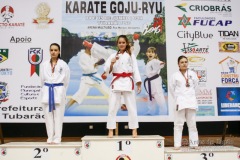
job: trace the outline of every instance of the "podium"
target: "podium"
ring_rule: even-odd
[[[0,149],[1,153],[0,156],[0,160],[81,160],[81,142],[63,142],[60,144],[52,144],[50,145],[45,142],[11,142],[1,145],[0,144]]]
[[[137,160],[164,160],[164,138],[160,136],[156,135],[148,136],[139,136],[136,138],[132,138],[132,136],[114,136],[113,138],[109,138],[106,136],[86,136],[82,138],[82,160]]]
[[[165,147],[165,160],[240,160],[240,148],[235,147],[231,146],[201,146],[199,150],[193,149],[188,148],[190,147],[181,147],[181,149],[179,150],[174,150],[173,147]]]

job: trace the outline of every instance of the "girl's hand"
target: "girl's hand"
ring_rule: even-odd
[[[140,94],[141,92],[141,82],[137,82],[136,84],[137,86],[137,94]]]

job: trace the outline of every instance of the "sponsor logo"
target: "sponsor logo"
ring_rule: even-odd
[[[10,68],[0,68],[0,74],[1,76],[12,75],[12,69]]]
[[[236,99],[237,95],[236,95],[235,91],[229,91],[226,93],[226,98],[230,101],[234,101],[232,100]]]
[[[40,48],[30,48],[28,51],[28,60],[31,65],[31,71],[30,76],[32,76],[35,72],[39,77],[40,67],[40,63],[42,62],[43,58],[43,50]]]
[[[190,5],[189,8],[190,11],[199,11],[197,12],[201,11],[206,12],[208,11],[213,12],[230,12],[232,11],[231,6],[225,6],[225,4],[221,5],[222,6],[218,5]]]
[[[0,28],[9,28],[20,27],[24,27],[25,25],[25,23],[23,22],[11,22],[14,17],[14,13],[15,15],[13,7],[12,7],[8,5],[7,5],[1,8],[1,12],[2,22],[0,22]]]
[[[216,2],[231,2],[231,0],[181,0],[184,1],[203,1]]]
[[[216,18],[214,17],[194,17],[193,24],[193,26],[228,26],[232,24],[232,21],[230,20],[216,20]]]
[[[1,63],[7,60],[8,58],[8,51],[10,50],[6,49],[0,49],[0,63]]]
[[[188,3],[184,3],[180,4],[176,6],[174,7],[176,7],[183,11],[183,12],[187,12],[186,8],[184,8],[187,4]]]
[[[209,49],[208,45],[207,47],[197,47],[199,46],[195,43],[183,43],[183,48],[180,50],[185,54],[207,54],[209,53]]]
[[[50,8],[48,4],[43,2],[44,3],[40,3],[36,8],[36,10],[37,18],[33,19],[33,23],[37,24],[39,28],[45,28],[49,26],[47,25],[53,23],[53,19],[49,18],[48,16],[50,12]]]
[[[6,102],[8,99],[9,93],[7,83],[3,82],[0,82],[0,105],[2,102]]]
[[[239,31],[231,31],[221,30],[219,31],[218,31],[220,38],[224,39],[225,40],[236,40],[239,36]]]
[[[223,116],[233,116],[240,115],[240,97],[239,99],[240,92],[240,88],[238,87],[233,87],[229,88],[229,87],[220,88],[221,87],[217,88],[217,101],[218,111],[218,115]]]
[[[196,63],[200,62],[204,62],[205,60],[205,58],[204,57],[196,56],[188,56],[188,61],[193,63],[197,62]]]
[[[188,17],[184,14],[182,17],[178,17],[179,21],[178,25],[182,25],[185,29],[188,25],[191,25],[190,21],[191,17]]]
[[[192,56],[187,56],[189,64],[189,67],[198,67],[203,66],[204,61],[205,63],[205,58],[200,56],[194,55],[190,55]]]
[[[3,21],[3,22],[10,23],[10,18],[11,20],[14,16],[14,9],[10,6],[6,5],[8,6],[4,6],[1,10],[1,15],[4,20]]]
[[[213,34],[209,33],[205,33],[201,31],[196,31],[192,32],[188,31],[178,31],[177,34],[178,38],[191,39],[191,41],[194,41],[196,39],[211,39],[213,38]]]
[[[220,63],[222,69],[221,76],[221,81],[222,85],[239,85],[239,74],[237,73],[237,69],[240,62],[228,56],[228,57],[219,62],[219,65]]]
[[[28,36],[22,37],[16,37],[12,36],[10,40],[10,43],[31,43],[32,39],[31,37],[26,37]]]
[[[207,88],[201,88],[200,90],[199,88],[196,94],[197,100],[199,105],[209,105],[213,103],[213,97],[212,90]],[[206,106],[203,108],[201,108],[201,111],[207,112],[211,112],[214,113],[214,109],[210,107],[206,107]]]
[[[240,52],[239,46],[239,42],[219,42],[219,52]]]
[[[119,155],[116,159],[117,160],[131,160],[131,159],[128,155],[122,154],[123,155]]]

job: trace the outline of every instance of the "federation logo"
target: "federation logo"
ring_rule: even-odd
[[[8,84],[4,82],[0,82],[0,105],[2,102],[6,102],[8,99],[9,93],[7,85]]]
[[[116,159],[117,160],[131,160],[131,159],[128,155],[122,154],[123,155],[119,155]]]
[[[191,25],[190,21],[191,17],[188,17],[184,14],[182,17],[178,17],[179,21],[178,25],[182,25],[185,29],[188,25]]]
[[[10,50],[6,49],[0,49],[0,63],[1,63],[7,60],[8,58],[8,51]]]
[[[4,29],[9,28],[20,27],[24,27],[25,25],[25,23],[23,22],[11,22],[14,17],[15,13],[16,14],[13,8],[14,7],[12,7],[8,5],[7,5],[2,8],[1,9],[0,14],[2,18],[2,22],[0,26],[0,28]]]
[[[219,52],[240,52],[239,46],[239,42],[219,42]]]
[[[1,151],[1,155],[4,156],[8,153],[7,152],[5,148],[4,147]]]
[[[31,71],[30,76],[32,76],[35,72],[39,77],[40,67],[40,63],[42,62],[43,58],[43,50],[40,48],[30,48],[28,51],[28,60],[31,65]]]
[[[186,8],[184,8],[187,4],[188,3],[184,3],[180,4],[176,6],[174,7],[176,7],[183,11],[183,12],[187,12]]]
[[[33,23],[43,26],[47,26],[45,25],[49,24],[53,23],[53,19],[49,18],[48,16],[50,12],[50,6],[49,8],[48,4],[43,2],[44,3],[41,3],[37,6],[36,11],[36,13],[38,17],[35,19],[33,19]]]
[[[9,23],[10,19],[12,19],[14,16],[14,10],[11,6],[7,5],[8,6],[4,6],[1,10],[1,15],[3,18],[4,19],[3,22],[8,23]]]

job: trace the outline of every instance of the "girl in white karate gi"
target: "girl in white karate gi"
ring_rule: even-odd
[[[129,128],[132,129],[132,136],[137,138],[137,128],[139,127],[138,122],[137,113],[136,98],[134,88],[134,82],[136,82],[137,88],[137,93],[141,93],[141,79],[137,64],[136,57],[131,53],[130,48],[129,41],[125,35],[120,35],[117,40],[117,46],[119,50],[116,54],[112,54],[107,60],[105,65],[105,69],[106,73],[113,73],[113,79],[110,86],[109,109],[107,123],[107,127],[109,130],[108,137],[113,137],[113,131],[116,127],[116,116],[119,106],[121,99],[121,95],[123,95],[124,100],[128,108],[129,120]]]
[[[149,47],[147,50],[146,54],[148,58],[148,61],[146,65],[146,75],[147,77],[144,82],[144,86],[149,96],[148,98],[149,100],[148,106],[148,110],[146,114],[151,115],[153,115],[155,111],[155,105],[154,101],[157,102],[159,109],[158,114],[165,115],[167,115],[167,107],[163,91],[162,84],[162,79],[160,75],[159,74],[162,68],[164,67],[165,63],[165,62],[159,60],[157,54],[154,52],[156,52],[156,48],[154,47]]]
[[[84,44],[87,48],[91,49],[91,53],[93,57],[100,59],[102,58],[106,61],[112,54],[116,54],[116,50],[111,49],[109,48],[107,49],[104,47],[95,42],[92,44],[91,42],[85,41],[84,40]],[[140,49],[139,40],[138,40],[140,36],[138,35],[140,34],[135,33],[132,38],[134,43],[133,44],[131,47],[131,53],[137,57],[138,53],[139,55]],[[123,96],[122,95],[121,102],[121,109],[126,112],[127,108],[125,104]],[[108,77],[103,77],[101,78],[105,79]],[[105,74],[106,76],[108,75],[106,74]]]
[[[57,144],[61,142],[63,120],[65,107],[66,97],[66,93],[69,82],[70,76],[70,70],[68,66],[64,61],[60,59],[60,47],[58,44],[54,43],[50,45],[50,53],[51,59],[44,62],[41,66],[41,70],[40,74],[42,89],[42,97],[41,101],[43,105],[43,109],[45,114],[45,120],[48,138],[47,141],[48,144]]]
[[[67,109],[76,102],[79,104],[81,104],[84,99],[87,95],[90,89],[90,88],[94,87],[98,89],[102,94],[108,98],[109,94],[109,89],[105,84],[101,78],[101,76],[97,73],[98,67],[98,65],[100,65],[104,63],[106,61],[102,59],[98,59],[92,56],[91,52],[89,48],[90,47],[86,47],[85,51],[81,53],[80,58],[79,64],[82,70],[82,75],[79,88],[78,90],[72,97],[69,101],[66,107]]]
[[[196,126],[196,111],[198,107],[196,96],[196,89],[198,85],[199,80],[196,73],[188,69],[188,61],[187,57],[181,55],[178,59],[179,71],[175,72],[170,79],[169,84],[170,88],[170,92],[175,100],[176,104],[175,108],[174,131],[174,146],[176,150],[179,150],[181,146],[182,136],[182,132],[185,119],[188,127],[189,137],[189,145],[190,147],[195,149],[199,149],[198,144],[199,143],[197,127]]]

